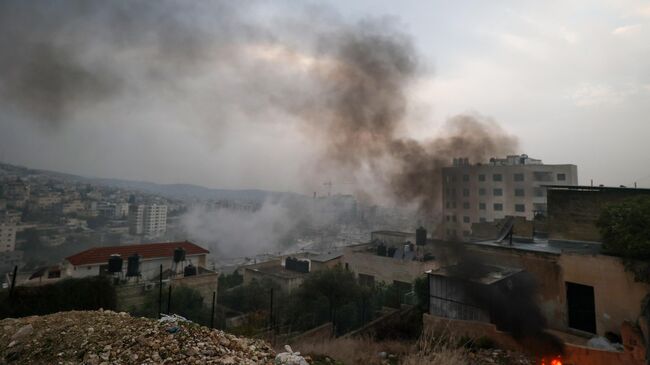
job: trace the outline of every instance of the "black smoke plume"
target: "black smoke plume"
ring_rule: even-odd
[[[367,184],[369,180],[394,202],[417,205],[424,213],[437,208],[440,186],[440,169],[454,157],[467,157],[476,162],[516,149],[516,139],[502,131],[495,122],[469,115],[452,117],[441,135],[431,138],[404,136],[409,100],[408,91],[413,81],[422,76],[417,53],[409,36],[401,31],[394,20],[381,18],[351,22],[323,7],[307,6],[287,8],[254,1],[126,1],[72,0],[45,2],[9,0],[0,3],[0,105],[6,112],[0,117],[35,122],[55,131],[63,123],[87,123],[87,119],[111,120],[124,117],[124,109],[181,110],[178,123],[190,124],[205,132],[209,139],[228,132],[228,125],[240,123],[295,123],[305,134],[306,143],[321,151],[321,165],[355,182],[358,190],[372,196],[379,193]]]

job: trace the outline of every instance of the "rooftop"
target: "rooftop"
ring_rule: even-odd
[[[173,257],[175,249],[179,247],[185,249],[187,255],[209,254],[208,250],[188,241],[180,242],[154,243],[127,245],[122,246],[98,247],[89,249],[65,258],[68,261],[75,266],[102,263],[106,263],[111,255],[117,254],[125,258],[134,254],[138,254],[143,260],[159,258]]]
[[[338,258],[344,255],[343,254],[342,252],[328,252],[326,253],[319,254],[317,255],[312,257],[308,257],[311,261],[322,262],[327,262]]]
[[[290,279],[299,278],[307,275],[310,273],[305,273],[289,270],[287,270],[284,266],[278,265],[271,266],[267,266],[249,267],[245,270],[250,270],[255,272],[259,272],[263,274],[269,275],[284,279]]]
[[[576,185],[578,186],[562,185],[545,185],[546,189],[550,191],[582,191],[615,192],[617,191],[622,192],[631,192],[650,193],[650,189],[644,188],[638,188],[621,186],[617,187],[595,186],[584,186]]]
[[[522,271],[521,269],[500,266],[492,265],[457,264],[439,268],[439,269],[427,272],[428,274],[461,279],[485,285],[491,285]]]

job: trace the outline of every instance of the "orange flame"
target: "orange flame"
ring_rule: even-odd
[[[541,361],[541,365],[563,365],[562,361],[560,357],[554,357],[556,358],[548,359],[544,359],[544,357]]]

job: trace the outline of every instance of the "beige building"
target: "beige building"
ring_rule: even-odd
[[[155,237],[164,234],[166,231],[167,219],[167,206],[165,205],[151,204],[153,205],[132,205],[129,209],[129,234],[142,235]]]
[[[532,220],[536,214],[546,214],[547,208],[546,185],[578,185],[577,167],[571,164],[547,165],[540,160],[530,158],[526,155],[515,155],[500,159],[493,158],[486,164],[470,164],[467,159],[454,159],[453,167],[443,168],[443,220],[444,226],[443,235],[447,238],[458,238],[469,239],[472,223],[489,222],[509,216],[517,216]]]

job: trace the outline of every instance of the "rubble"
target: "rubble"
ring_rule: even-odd
[[[17,319],[7,318],[0,321],[0,364],[79,364],[98,365],[121,364],[273,364],[275,354],[271,347],[264,341],[238,337],[176,318],[171,317],[162,321],[144,318],[132,317],[126,313],[99,311],[81,311],[61,312],[44,316],[34,316]]]

